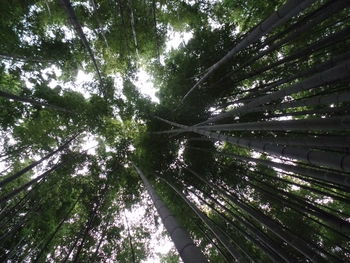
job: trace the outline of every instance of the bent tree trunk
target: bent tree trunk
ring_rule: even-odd
[[[192,262],[201,263],[207,263],[208,261],[199,249],[195,245],[189,235],[179,224],[176,219],[171,213],[164,203],[157,194],[142,172],[138,167],[134,165],[134,167],[138,174],[141,178],[161,218],[163,223],[175,245],[177,249],[182,260],[186,263],[194,263]]]

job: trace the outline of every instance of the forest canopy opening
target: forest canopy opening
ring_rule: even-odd
[[[7,262],[244,262],[348,262],[350,258],[350,88],[350,38],[349,1],[339,0],[214,1],[158,0],[61,0],[15,1],[5,0],[0,3],[0,219],[0,262]]]

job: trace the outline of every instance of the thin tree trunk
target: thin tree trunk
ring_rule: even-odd
[[[332,193],[327,192],[302,184],[296,183],[298,182],[291,181],[278,177],[269,175],[265,173],[262,175],[269,177],[274,180],[275,180],[302,188],[320,195],[320,197],[328,196],[335,200],[346,203],[350,202],[350,199],[343,196],[339,196]],[[274,163],[270,161],[266,160],[252,158],[233,154],[229,154],[220,152],[215,152],[214,154],[232,157],[238,159],[236,160],[253,162],[268,166],[269,167],[274,167],[276,166],[273,166]],[[189,148],[193,149],[206,152],[212,152],[207,150],[195,147],[191,147]],[[323,172],[315,170],[315,174],[319,174]],[[280,167],[277,167],[276,168],[282,169],[283,165],[286,165],[282,163]],[[283,170],[287,170],[285,167]],[[297,166],[291,166],[294,167],[299,167]],[[270,165],[268,163],[273,163]],[[299,179],[301,178],[296,177]],[[278,164],[280,163],[275,163]]]
[[[248,214],[253,218],[259,222],[264,225],[269,229],[276,235],[282,239],[312,261],[313,262],[325,262],[325,259],[315,252],[313,248],[309,246],[306,242],[297,236],[283,229],[281,225],[258,210],[245,203],[239,199],[237,195],[232,193],[228,194],[225,190],[215,184],[215,189],[217,191],[227,198]],[[201,176],[196,177],[203,182],[211,188],[214,188],[213,184],[206,181]]]
[[[73,26],[79,37],[83,43],[91,58],[97,74],[99,79],[100,83],[102,83],[102,79],[98,65],[92,50],[84,33],[80,24],[73,8],[70,1],[68,0],[60,0],[61,4],[63,7],[68,16],[69,20]]]
[[[94,220],[96,216],[96,212],[98,212],[94,209],[93,209],[90,216],[85,228],[83,236],[81,241],[77,249],[77,251],[72,262],[76,263],[79,262],[79,257],[83,247],[88,234],[92,227],[93,220]]]
[[[26,189],[30,186],[39,181],[45,178],[54,171],[60,167],[65,163],[68,161],[63,161],[55,165],[47,171],[35,178],[21,186],[8,193],[0,198],[0,204],[7,201],[18,194],[22,191]]]
[[[340,11],[341,11],[350,4],[346,1],[334,1],[333,3],[329,2],[329,5],[312,20],[308,23],[303,24],[290,34],[286,37],[278,42],[271,45],[266,49],[260,52],[256,55],[252,57],[246,62],[238,69],[236,70],[238,71],[243,68],[262,57],[274,51],[286,43],[297,38],[311,28],[316,25]]]
[[[278,131],[346,131],[350,129],[350,116],[339,116],[341,117],[321,118],[313,118],[294,120],[265,121],[255,122],[236,123],[230,124],[224,124],[205,126],[196,126],[197,129],[200,129],[210,131],[212,130],[217,131],[273,131],[271,130]]]
[[[155,39],[157,51],[158,62],[160,62],[160,50],[157,31],[157,27],[156,10],[156,4],[155,0],[152,0],[152,6],[153,22],[155,37]]]
[[[294,120],[263,121],[255,122],[236,123],[230,124],[209,125],[205,126],[196,126],[196,129],[204,130],[209,131],[345,131],[350,129],[350,116],[338,116],[340,117],[320,118],[313,118]],[[187,129],[175,129],[166,131],[156,132],[153,134],[161,134],[172,133],[185,132]]]
[[[132,258],[131,262],[136,263],[136,260],[135,253],[132,241],[132,238],[130,232],[129,224],[127,218],[125,214],[125,213],[124,211],[124,215],[126,222],[128,234],[129,243],[131,251],[131,260]]]
[[[306,201],[295,195],[278,189],[274,189],[275,192],[273,193],[270,191],[264,189],[258,185],[249,183],[256,189],[267,194],[272,198],[281,202],[287,206],[301,213],[312,215],[322,220],[328,224],[334,230],[340,233],[345,233],[345,235],[350,234],[350,223],[347,222],[336,216],[325,211]],[[271,187],[264,182],[255,178],[254,180],[258,182],[263,185]]]
[[[254,112],[256,111],[277,110],[300,107],[308,106],[327,105],[333,104],[338,105],[345,102],[350,102],[350,92],[348,91],[344,91],[342,92],[336,92],[331,94],[325,95],[319,95],[308,98],[307,98],[281,103],[277,105],[273,105],[264,107],[258,107],[253,110]]]
[[[197,128],[193,126],[191,127],[179,124],[163,119],[159,117],[155,117],[169,124],[203,135],[207,136],[209,138],[213,138],[217,140],[231,143],[231,144],[253,149],[261,152],[265,152],[279,157],[285,157],[299,160],[307,163],[313,165],[330,167],[330,168],[346,172],[350,172],[350,154],[339,154],[313,150],[303,147],[287,146],[283,146],[275,144],[267,143],[263,141],[255,141],[247,139],[238,138],[218,133],[206,131]],[[346,185],[350,185],[350,178],[338,177],[340,178],[332,178],[333,180],[337,180],[339,184]]]
[[[234,55],[268,33],[274,28],[286,22],[290,18],[296,15],[303,10],[315,2],[315,0],[304,0],[306,1],[289,0],[286,4],[281,7],[269,17],[259,25],[254,28],[251,32],[246,35],[246,37],[231,50],[225,56],[212,66],[209,69],[204,75],[186,94],[181,101],[184,101],[194,89],[204,82],[211,75],[216,71],[223,65],[227,63]]]
[[[102,231],[101,237],[94,253],[93,260],[93,262],[98,262],[97,257],[98,257],[98,253],[102,244],[102,243],[105,238],[107,234],[107,230],[111,223],[110,222],[106,224],[105,225],[105,226],[103,230]]]
[[[267,64],[267,65],[261,68],[248,73],[245,75],[234,80],[234,83],[237,84],[244,80],[258,75],[269,70],[271,70],[284,63],[298,59],[303,58],[308,56],[314,52],[323,48],[325,48],[335,44],[335,43],[342,42],[349,38],[350,28],[347,28],[328,36],[309,45],[304,48],[293,53],[275,62]],[[236,73],[236,71],[230,72],[224,75],[221,79],[217,81],[214,85],[216,85],[226,78]],[[294,65],[297,66],[297,62],[293,62]]]
[[[64,144],[60,146],[55,150],[50,152],[42,158],[39,160],[32,163],[21,170],[10,176],[0,181],[0,188],[4,187],[5,186],[9,183],[18,178],[35,167],[40,164],[44,161],[48,159],[55,154],[65,149],[78,135],[77,133],[76,135],[75,135],[64,143]]]
[[[1,262],[14,262],[16,261],[11,261],[12,256],[15,254],[18,249],[22,244],[23,240],[24,242],[25,237],[22,237],[18,243],[3,257],[5,258],[0,258],[0,260],[4,260]]]
[[[95,204],[95,205],[92,209],[90,214],[89,219],[86,225],[82,239],[78,248],[75,256],[73,260],[74,263],[80,262],[79,261],[79,257],[83,248],[85,241],[86,240],[90,230],[93,228],[93,223],[95,218],[96,218],[98,210],[99,210],[105,198],[106,193],[108,190],[109,185],[105,184],[103,189],[101,191],[101,197],[97,197]]]
[[[311,89],[321,85],[339,80],[350,75],[348,68],[350,68],[350,61],[349,59],[344,62],[330,69],[326,70],[308,78],[301,82],[299,82],[290,86],[274,92],[270,94],[257,98],[243,106],[220,114],[205,121],[201,123],[197,124],[197,126],[209,123],[216,122],[235,115],[241,115],[250,112],[258,106],[280,99],[284,98],[286,96]]]
[[[99,28],[101,24],[101,23],[100,19],[99,19],[97,7],[94,0],[90,0],[91,5],[93,8],[93,10],[95,14],[96,20],[98,24]],[[107,48],[109,48],[108,42],[105,36],[105,35],[102,30],[101,30],[99,34],[101,35],[105,43]]]
[[[150,184],[139,168],[134,165],[135,169],[141,178],[162,220],[164,225],[173,241],[178,251],[181,258],[185,263],[189,263],[196,262],[196,263],[207,262],[205,257],[198,248],[197,248],[188,234],[179,224],[175,218],[171,213]]]
[[[314,66],[303,71],[273,82],[272,83],[264,84],[258,86],[245,91],[248,92],[253,93],[254,97],[250,97],[249,94],[243,98],[226,104],[225,106],[228,106],[247,99],[251,101],[252,100],[266,92],[267,92],[281,85],[292,81],[295,79],[304,77],[309,76],[318,72],[324,71],[333,67],[339,64],[348,59],[350,59],[350,52],[346,52],[346,53],[333,57],[321,64],[317,64]]]
[[[160,178],[161,179],[171,187],[186,203],[201,220],[210,230],[216,237],[229,253],[237,262],[247,262],[247,261],[239,251],[236,247],[233,246],[230,242],[225,236],[226,235],[212,223],[206,215],[202,212],[193,204],[171,183],[167,180]]]
[[[137,37],[135,28],[135,24],[134,13],[133,13],[131,0],[127,0],[128,5],[130,10],[131,23],[131,27],[133,35],[134,42],[136,51],[136,54],[138,59],[140,58],[139,55],[139,51]]]
[[[8,203],[6,207],[1,211],[0,216],[0,220],[1,224],[0,228],[1,230],[1,226],[6,225],[6,222],[10,219],[14,218],[15,213],[21,209],[22,209],[25,204],[30,200],[30,196],[33,192],[43,181],[41,181],[35,185],[16,203],[13,207],[6,209],[11,203]],[[2,222],[4,219],[5,223]]]
[[[201,189],[200,191],[205,194],[207,198],[208,198],[214,203],[215,203],[225,211],[234,216],[235,220],[239,221],[243,225],[250,229],[251,235],[246,232],[238,227],[237,226],[236,222],[233,222],[223,214],[201,197],[197,195],[196,196],[205,203],[229,224],[233,226],[241,232],[244,237],[261,248],[269,257],[273,262],[281,262],[281,258],[282,259],[287,262],[292,262],[296,261],[293,259],[279,247],[270,239],[266,237],[266,235],[259,229],[254,226],[249,224],[236,215],[225,206],[220,203],[217,199],[213,198],[210,194],[205,191]],[[193,171],[186,167],[184,167],[193,173]],[[195,194],[195,192],[189,189],[189,191]],[[276,257],[275,253],[276,254],[280,257]],[[273,253],[270,252],[273,251]]]
[[[231,257],[225,254],[225,252],[212,238],[209,234],[205,232],[205,228],[204,230],[199,224],[198,226],[200,230],[204,236],[217,250],[224,260],[228,263],[232,262],[231,261]]]
[[[65,221],[67,221],[70,214],[73,210],[78,202],[81,196],[82,195],[80,195],[69,210],[57,226],[55,230],[51,235],[48,240],[47,240],[34,261],[33,262],[35,263],[39,261],[40,261],[41,256],[45,253],[45,251],[51,242],[59,231],[62,226],[63,225]]]
[[[279,39],[284,38],[282,37],[292,32],[293,32],[303,25],[307,23],[308,23],[308,21],[312,20],[320,14],[325,9],[329,8],[329,5],[336,1],[333,0],[329,0],[328,2],[321,6],[317,9],[302,17],[296,22],[289,26],[284,30],[273,35],[269,37],[265,40],[263,42],[259,47],[261,48],[265,46],[269,45]],[[338,1],[342,1],[344,0],[340,0]]]
[[[18,55],[14,54],[5,53],[1,52],[0,55],[0,57],[4,59],[17,61],[26,62],[46,63],[51,63],[55,62],[53,60],[49,60],[42,58],[31,57],[23,56]]]
[[[66,263],[70,256],[77,244],[80,239],[82,234],[84,233],[82,232],[86,229],[84,228],[82,228],[79,232],[74,240],[73,244],[69,249],[68,253],[67,254],[63,260],[62,263]]]

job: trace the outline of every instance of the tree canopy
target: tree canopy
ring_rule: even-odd
[[[195,262],[348,262],[350,258],[350,57],[350,2],[345,0],[277,0],[271,1],[215,0],[58,0],[2,0],[0,7],[0,262],[9,262]],[[144,76],[148,77],[157,95],[153,98],[145,93],[147,84]],[[175,245],[164,252],[158,248],[169,245],[170,237]]]

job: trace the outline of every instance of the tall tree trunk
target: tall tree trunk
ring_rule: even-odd
[[[134,167],[138,174],[141,178],[161,218],[163,223],[174,243],[178,251],[181,258],[185,263],[189,263],[196,262],[196,263],[207,262],[206,258],[198,248],[197,248],[188,234],[179,224],[176,219],[171,213],[163,202],[157,194],[140,169],[134,165]]]
[[[276,43],[269,45],[268,48],[260,52],[256,55],[252,57],[241,66],[237,71],[243,68],[262,57],[274,51],[286,43],[297,38],[311,28],[324,20],[341,11],[350,4],[346,1],[336,1],[327,3],[327,8],[324,8],[322,12],[319,12],[317,16],[308,23],[303,24],[287,36]]]
[[[327,105],[334,104],[338,105],[345,102],[350,102],[350,92],[348,91],[339,92],[335,91],[335,93],[324,95],[319,95],[308,98],[305,98],[291,101],[278,104],[279,105],[274,105],[263,107],[258,107],[253,110],[254,112],[256,111],[277,110],[300,107],[308,106]]]
[[[251,44],[256,41],[261,37],[272,31],[272,29],[286,22],[290,18],[296,15],[303,10],[312,4],[316,0],[307,0],[303,1],[293,0],[289,0],[286,4],[281,7],[269,17],[264,21],[257,26],[231,50],[225,56],[212,66],[209,69],[199,81],[187,92],[183,98],[184,101],[193,90],[205,81],[211,75],[216,71],[223,65],[227,63],[234,55]]]
[[[135,253],[132,241],[132,239],[129,226],[128,220],[125,214],[125,213],[124,211],[124,215],[127,227],[128,235],[129,243],[131,251],[131,260],[132,258],[131,262],[133,263],[136,263],[136,260]]]
[[[348,68],[350,68],[350,61],[349,59],[344,62],[332,68],[316,74],[302,81],[267,95],[257,98],[243,106],[220,114],[205,121],[197,124],[197,126],[205,124],[210,123],[216,122],[235,115],[242,115],[246,113],[250,112],[256,107],[276,100],[281,99],[288,95],[295,94],[299,92],[309,90],[324,84],[339,80],[350,75]]]
[[[2,52],[1,51],[0,56],[2,59],[18,61],[25,62],[45,63],[52,63],[55,61],[51,60],[37,57],[20,56],[22,55],[11,54]]]
[[[79,262],[79,257],[83,248],[85,242],[90,231],[93,227],[93,224],[98,212],[101,207],[104,200],[109,187],[109,185],[107,184],[105,184],[101,191],[101,196],[97,196],[96,198],[96,202],[95,202],[93,207],[90,213],[89,219],[87,223],[83,234],[82,239],[80,243],[76,253],[74,257],[73,262],[75,263]]]
[[[60,0],[60,2],[66,13],[70,21],[78,35],[89,54],[94,66],[100,82],[100,84],[102,83],[102,79],[98,65],[92,50],[84,33],[80,24],[73,8],[70,1],[68,0]]]
[[[208,182],[201,177],[199,175],[197,178],[213,189],[221,194],[226,198],[232,202],[243,211],[244,211],[257,221],[264,225],[274,233],[274,234],[282,239],[312,261],[313,262],[325,262],[325,259],[315,252],[313,248],[302,239],[286,230],[278,223],[264,214],[260,211],[252,207],[244,202],[235,194],[231,192],[229,194],[221,187]]]
[[[61,162],[55,165],[47,171],[35,178],[21,186],[8,193],[0,198],[0,204],[9,200],[13,197],[20,193],[22,191],[26,189],[30,186],[39,181],[45,178],[50,174],[67,162],[68,161],[61,161]]]
[[[325,211],[314,205],[302,199],[294,194],[281,190],[274,188],[272,192],[263,188],[257,184],[252,184],[250,183],[253,187],[260,191],[268,194],[272,198],[283,203],[285,205],[301,213],[312,215],[322,220],[328,224],[333,229],[341,233],[350,234],[350,223],[349,223],[338,217]],[[262,185],[272,188],[269,185],[255,178],[254,180],[258,182]]]
[[[257,130],[258,131],[345,131],[350,129],[350,116],[344,116],[324,118],[313,118],[294,120],[263,121],[255,122],[250,122],[227,124],[223,124],[203,126],[196,126],[196,129],[204,130],[209,131],[253,131]],[[157,132],[154,134],[172,133],[183,132],[187,129],[176,129],[165,131]]]
[[[210,230],[216,237],[229,253],[237,262],[247,262],[247,261],[239,251],[236,247],[233,246],[222,231],[215,226],[203,212],[202,212],[193,204],[171,183],[167,180],[160,178],[169,185],[186,203],[201,220]]]
[[[316,51],[333,45],[339,42],[343,42],[349,38],[350,28],[346,28],[340,31],[328,36],[313,43],[300,50],[297,51],[275,62],[270,63],[263,67],[250,72],[240,77],[232,80],[237,84],[244,80],[258,75],[269,70],[271,70],[284,63],[292,61],[299,59],[299,63],[303,62],[309,56]],[[230,72],[226,74],[219,80],[212,85],[215,86],[228,77],[229,77],[237,72],[235,70],[234,72]],[[297,61],[291,63],[296,66],[298,65]]]
[[[40,251],[35,260],[33,261],[34,263],[39,262],[42,256],[45,252],[47,248],[56,235],[58,233],[65,221],[67,221],[69,216],[75,207],[79,200],[81,196],[82,195],[80,195],[69,210],[66,214],[62,219],[58,225],[57,225],[55,230],[46,241]]]
[[[130,11],[130,15],[131,27],[134,41],[136,53],[138,59],[140,58],[139,54],[139,50],[137,38],[135,26],[135,22],[132,4],[131,0],[127,0],[128,6]]]
[[[341,131],[345,131],[350,129],[350,116],[338,116],[340,117],[320,118],[313,118],[294,120],[265,121],[255,122],[236,123],[230,124],[224,124],[205,126],[197,126],[195,128],[209,131],[213,130],[218,131],[256,131],[254,130],[263,131],[272,131],[270,130],[279,131]]]
[[[155,39],[157,51],[157,56],[159,64],[160,62],[160,47],[158,38],[157,27],[156,9],[156,4],[155,0],[152,0],[152,7],[153,23],[154,31],[155,37],[154,37]]]
[[[236,220],[249,229],[248,233],[241,229],[237,226],[237,222],[234,222],[227,217],[227,216],[223,214],[216,208],[211,205],[205,200],[199,196],[193,191],[189,189],[189,191],[196,195],[197,197],[205,203],[222,218],[228,223],[240,231],[245,238],[259,247],[266,253],[273,262],[281,262],[282,259],[287,262],[293,262],[296,260],[291,257],[269,238],[259,229],[251,224],[248,223],[247,219],[243,220],[239,216],[235,214],[225,206],[220,203],[216,198],[214,198],[206,191],[197,188],[197,190],[205,194],[206,197],[225,211],[232,215]],[[195,172],[191,170],[191,174]],[[190,170],[189,168],[185,167],[186,169]],[[278,257],[275,257],[277,253]],[[273,253],[270,252],[273,251]]]
[[[98,253],[102,244],[102,243],[104,240],[107,234],[107,231],[111,223],[112,222],[107,222],[109,223],[106,223],[103,230],[102,231],[100,239],[96,248],[93,256],[93,260],[91,261],[96,262],[97,262]]]
[[[335,200],[346,203],[350,202],[350,198],[348,198],[318,189],[315,188],[311,186],[306,186],[308,185],[298,183],[294,181],[290,181],[276,176],[274,176],[264,173],[263,175],[272,179],[278,181],[291,185],[296,186],[309,191],[320,195],[320,197],[324,197],[326,196],[330,197]],[[243,161],[253,162],[264,165],[269,167],[273,167],[273,161],[271,165],[269,165],[270,161],[248,157],[233,154],[229,154],[220,152],[215,152],[214,154],[226,156],[233,157],[238,160]],[[200,151],[211,152],[204,149],[194,147],[190,147],[191,149],[195,149]],[[315,173],[319,174],[323,172],[324,171],[319,171],[315,170],[314,169]],[[282,166],[275,168],[283,169],[281,168],[285,164],[282,164]],[[287,170],[285,167],[283,170]],[[301,178],[297,177],[295,177],[299,179]],[[261,163],[258,161],[262,161]],[[280,163],[275,163],[278,164]],[[291,166],[294,167],[296,166]]]
[[[209,242],[214,246],[225,261],[225,262],[230,263],[231,261],[231,257],[225,253],[225,251],[221,248],[219,244],[217,244],[209,234],[204,231],[207,229],[205,229],[199,225],[198,226],[198,227],[200,231]]]
[[[65,149],[78,135],[77,133],[76,135],[75,135],[64,143],[55,150],[50,152],[39,160],[32,163],[14,174],[0,181],[0,188],[4,187],[6,185],[14,180],[18,178],[35,167],[40,164],[44,161],[48,159],[55,154]]]
[[[281,85],[292,81],[298,78],[306,77],[314,74],[318,72],[324,71],[333,67],[341,63],[350,58],[350,52],[347,52],[340,55],[331,58],[323,63],[314,65],[314,66],[303,71],[278,80],[270,83],[263,84],[245,91],[249,94],[243,98],[226,104],[226,106],[239,102],[242,100],[250,100],[254,99],[271,90],[272,90]],[[252,94],[250,97],[250,92]],[[237,95],[238,93],[233,94]]]
[[[309,149],[304,147],[284,146],[263,142],[265,141],[255,141],[247,139],[238,138],[223,134],[201,130],[193,126],[191,127],[168,121],[157,116],[157,118],[167,123],[208,137],[209,138],[213,138],[220,141],[224,141],[235,145],[253,149],[261,152],[265,152],[279,157],[286,157],[299,160],[313,165],[330,167],[330,168],[346,172],[350,172],[350,154],[341,154],[331,153]],[[350,185],[350,178],[340,177],[331,179],[338,180],[338,184],[346,185]]]

